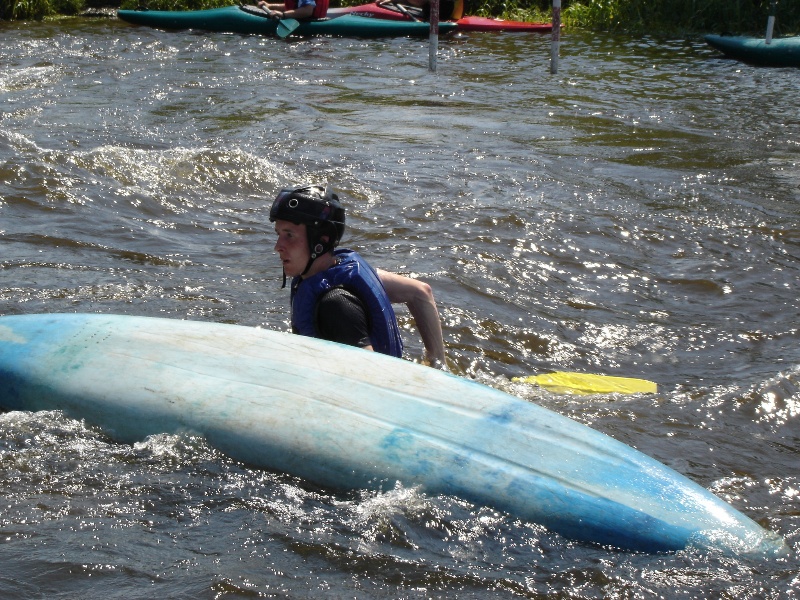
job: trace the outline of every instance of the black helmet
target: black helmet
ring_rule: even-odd
[[[308,241],[312,260],[321,255],[334,249],[340,241],[345,231],[345,210],[339,202],[337,194],[328,186],[308,185],[304,186],[281,189],[271,207],[269,221],[283,220],[306,225]]]

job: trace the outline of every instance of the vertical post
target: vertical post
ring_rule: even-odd
[[[551,53],[551,66],[550,70],[551,74],[556,74],[558,71],[561,21],[561,0],[553,0],[552,7],[552,30]]]
[[[777,0],[772,0],[770,7],[770,14],[768,20],[765,42],[766,44],[770,44],[772,40],[774,27],[777,4]]]
[[[439,27],[440,5],[440,0],[430,0],[430,24],[429,47],[429,68],[431,72],[436,72],[437,63]]]

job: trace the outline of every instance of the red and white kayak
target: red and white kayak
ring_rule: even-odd
[[[457,20],[457,30],[466,31],[482,31],[486,32],[499,31],[522,32],[535,32],[548,33],[552,31],[552,23],[544,23],[517,21],[475,16],[466,16]]]
[[[552,23],[542,23],[507,20],[476,16],[462,16],[453,20],[457,23],[457,30],[466,31],[483,31],[487,32],[500,31],[533,32],[552,32]],[[363,4],[365,5],[335,8],[330,8],[327,13],[327,18],[333,18],[347,14],[355,14],[366,17],[390,20],[414,20],[408,13],[413,14],[413,7],[408,7],[407,11],[403,12],[394,5],[382,6],[375,3]],[[449,15],[442,15],[442,20],[448,20]]]

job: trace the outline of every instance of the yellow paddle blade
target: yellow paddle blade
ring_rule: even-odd
[[[643,393],[657,393],[657,383],[641,379],[589,374],[564,372],[550,373],[512,379],[513,381],[534,384],[558,393],[570,393],[586,395],[595,394],[620,393],[624,394]]]

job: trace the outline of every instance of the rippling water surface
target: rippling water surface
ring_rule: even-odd
[[[757,69],[721,58],[698,41],[644,39],[566,32],[559,75],[549,75],[549,38],[532,34],[466,34],[441,41],[438,73],[428,73],[425,41],[320,39],[282,41],[251,36],[160,32],[108,20],[73,19],[54,23],[0,24],[0,313],[107,312],[213,321],[286,329],[286,297],[267,213],[277,189],[294,181],[327,180],[337,188],[349,211],[345,244],[361,251],[374,265],[419,277],[435,287],[452,369],[591,425],[685,473],[788,541],[791,558],[754,561],[692,551],[654,557],[577,544],[496,511],[398,485],[383,491],[340,493],[235,463],[192,436],[158,436],[129,447],[58,413],[0,413],[0,597],[92,598],[354,597],[363,598],[709,598],[791,598],[800,593],[800,346],[800,69]],[[660,383],[659,394],[629,397],[557,395],[511,383],[510,378],[550,368],[649,378]],[[422,352],[409,315],[401,312],[410,359]]]

